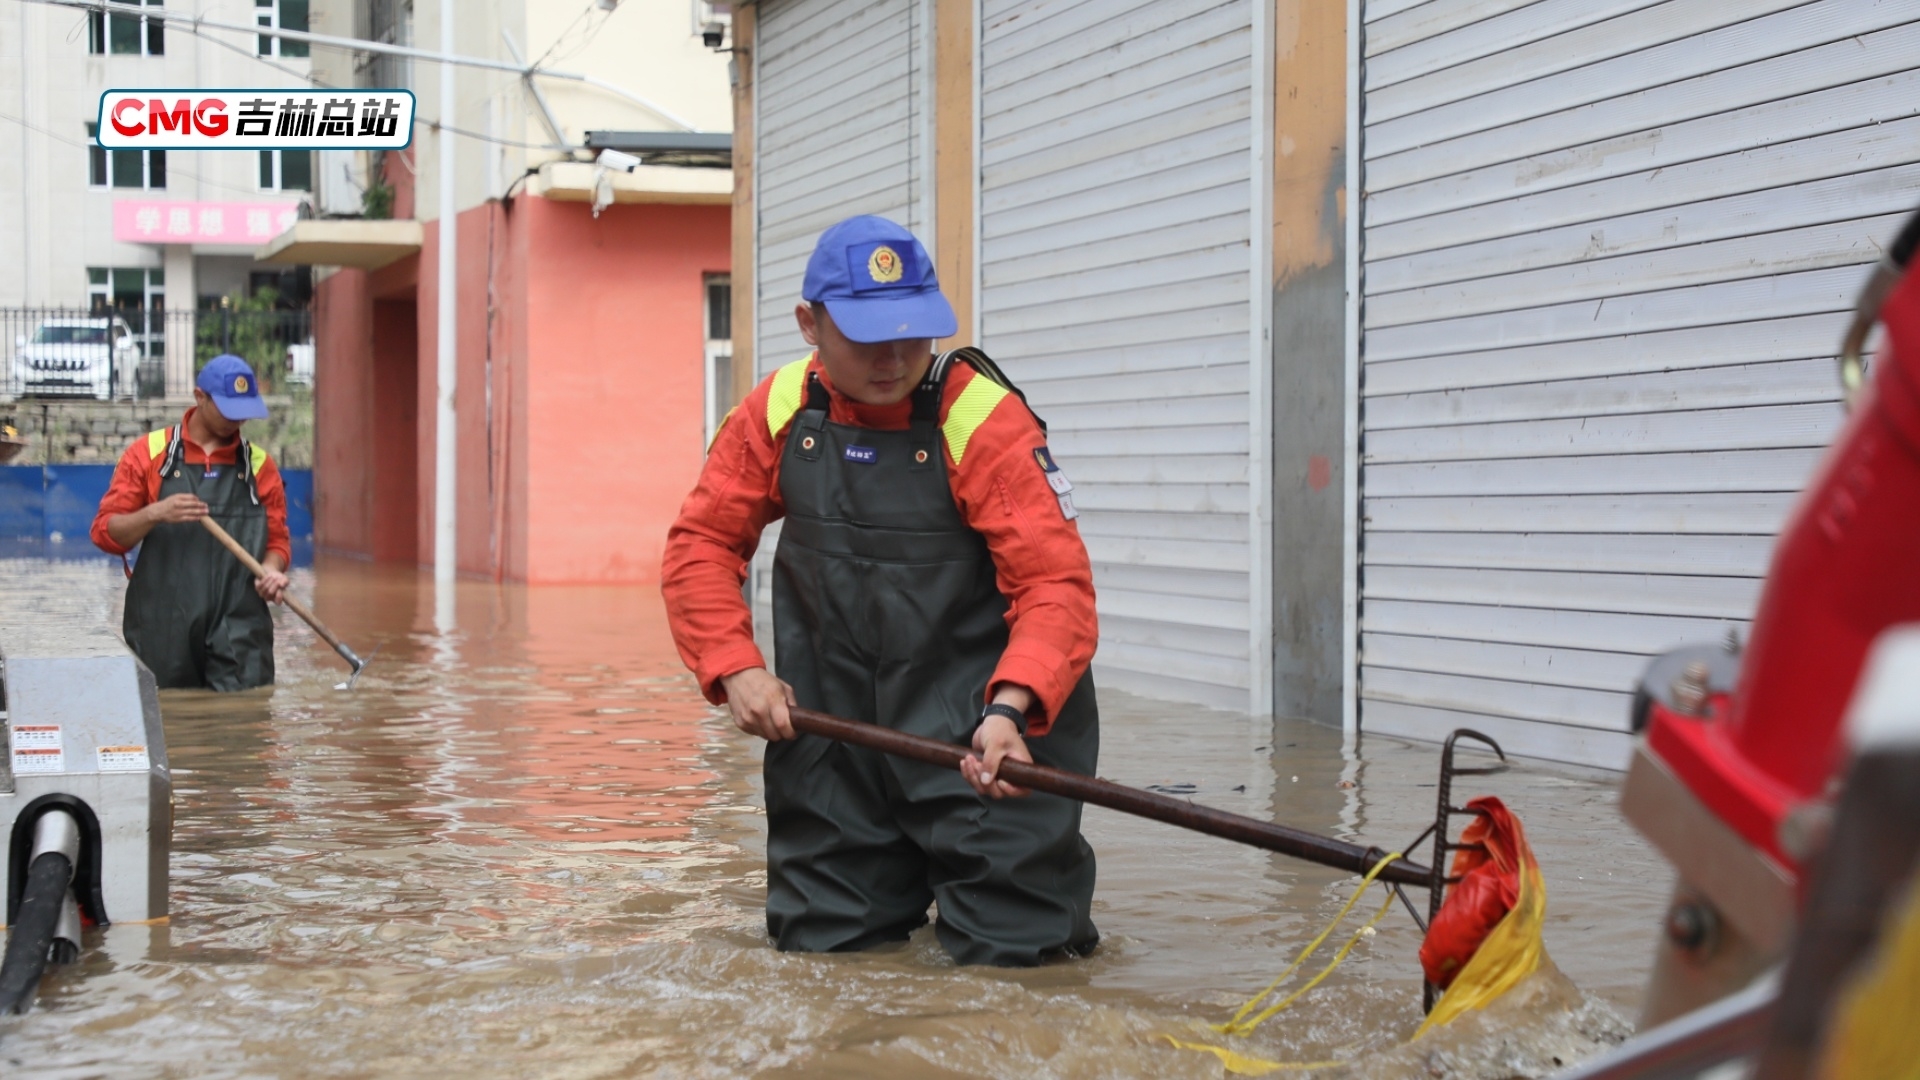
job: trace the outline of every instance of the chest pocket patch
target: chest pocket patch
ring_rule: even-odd
[[[1078,516],[1077,509],[1074,505],[1071,496],[1073,485],[1065,474],[1051,457],[1049,449],[1044,446],[1034,449],[1033,457],[1045,476],[1050,488],[1055,494],[1061,513],[1066,520],[1075,520]]]
[[[849,444],[844,448],[843,455],[844,459],[848,461],[865,464],[874,464],[877,460],[877,452],[875,448]]]

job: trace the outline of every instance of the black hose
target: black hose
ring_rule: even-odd
[[[66,856],[57,851],[42,852],[31,865],[16,919],[9,933],[4,959],[0,961],[0,1015],[25,1011],[48,962],[56,929],[72,878],[72,867]]]

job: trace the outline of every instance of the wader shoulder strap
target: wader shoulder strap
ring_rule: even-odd
[[[243,437],[237,445],[236,461],[243,472],[251,502],[256,506],[260,505],[256,476],[268,456],[265,450],[248,442]]]
[[[1016,395],[1045,433],[1048,426],[1028,404],[1024,394],[984,352],[974,347],[965,347],[937,355],[922,383],[914,392],[914,418],[939,424],[955,464],[960,465],[973,434],[1009,393]],[[978,377],[972,380],[954,401],[943,421],[939,417],[945,382],[955,362],[964,362],[974,369]]]
[[[160,474],[163,478],[180,464],[183,451],[182,441],[178,436],[176,427],[167,427],[150,432],[147,437],[147,445],[151,461],[157,465]]]

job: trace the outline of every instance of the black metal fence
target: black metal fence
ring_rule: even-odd
[[[312,382],[313,342],[311,311],[224,306],[201,311],[124,306],[95,308],[0,309],[0,398],[125,400],[189,398],[194,377],[210,358],[225,352],[240,355],[253,366],[266,392],[283,392]]]

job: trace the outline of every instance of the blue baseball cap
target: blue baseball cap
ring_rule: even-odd
[[[268,410],[260,396],[257,378],[249,364],[238,356],[223,354],[212,359],[200,372],[195,385],[211,397],[221,415],[230,421],[266,419]]]
[[[949,301],[942,295],[931,260],[923,246],[907,229],[879,216],[863,215],[845,220],[823,231],[808,262],[802,290],[803,300],[824,303],[836,326],[850,340],[861,343],[950,337],[958,331],[957,320]]]

